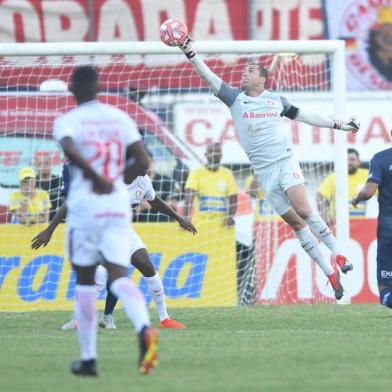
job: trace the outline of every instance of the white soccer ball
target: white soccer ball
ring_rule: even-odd
[[[182,44],[185,40],[188,34],[188,29],[186,25],[182,21],[175,19],[168,19],[161,25],[160,30],[160,38],[166,45],[171,46],[177,46]]]

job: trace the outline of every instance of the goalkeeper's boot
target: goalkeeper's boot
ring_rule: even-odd
[[[112,315],[103,315],[99,322],[99,326],[102,328],[109,329],[116,329],[116,326],[114,322],[114,317],[113,319]]]
[[[328,275],[329,282],[330,282],[333,289],[336,300],[340,300],[343,296],[344,292],[344,289],[340,282],[340,275],[338,271],[334,271],[332,274]]]
[[[96,367],[96,362],[95,358],[90,360],[75,360],[71,362],[70,371],[75,375],[82,376],[97,377],[98,375]]]
[[[63,325],[62,328],[64,330],[72,329],[76,329],[78,328],[78,324],[77,320],[73,319]]]
[[[140,355],[139,359],[138,368],[139,372],[146,375],[151,373],[158,363],[158,356],[157,354],[159,338],[159,331],[155,328],[150,326],[148,327],[144,327],[139,334],[139,345]]]
[[[341,255],[337,255],[336,258],[336,262],[340,268],[341,272],[345,274],[348,272],[353,270],[353,265],[345,256]]]
[[[175,320],[170,318],[166,318],[166,319],[160,321],[160,328],[163,329],[182,329],[186,327],[184,324],[179,322]]]

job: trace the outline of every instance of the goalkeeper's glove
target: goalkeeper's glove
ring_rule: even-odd
[[[357,120],[353,118],[347,122],[344,122],[335,120],[333,128],[345,131],[349,131],[353,133],[357,133],[359,130],[360,126],[360,122]]]
[[[191,34],[187,34],[186,38],[183,43],[179,45],[179,47],[184,53],[189,60],[197,54],[193,48],[193,38]]]

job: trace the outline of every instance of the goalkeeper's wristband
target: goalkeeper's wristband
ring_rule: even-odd
[[[338,120],[334,120],[333,130],[334,129],[342,130],[344,125],[344,123],[343,122]]]
[[[184,53],[188,59],[189,59],[193,58],[196,54],[196,52],[192,50],[188,52],[184,52]]]

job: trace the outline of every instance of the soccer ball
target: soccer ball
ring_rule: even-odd
[[[182,21],[175,19],[168,19],[161,25],[160,30],[160,38],[166,45],[171,46],[177,46],[182,44],[185,40],[188,34],[188,29],[186,25]]]

